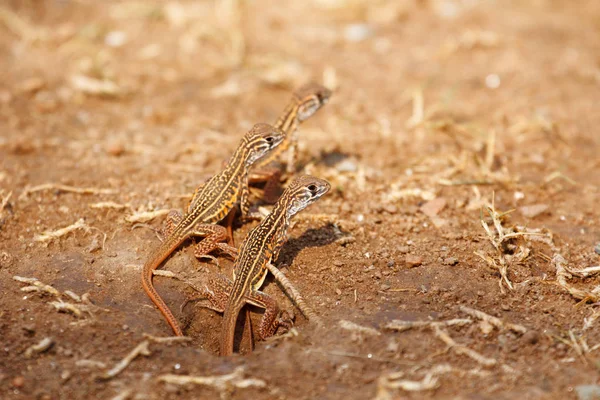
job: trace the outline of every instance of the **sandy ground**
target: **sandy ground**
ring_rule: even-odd
[[[599,377],[598,280],[592,267],[600,264],[594,248],[600,240],[598,98],[600,78],[600,7],[595,0],[480,1],[472,0],[368,1],[364,0],[151,2],[39,1],[7,1],[0,5],[0,394],[1,399],[171,399],[180,398],[351,399],[434,398],[471,399],[593,399]],[[193,292],[187,284],[164,276],[154,280],[191,342],[161,342],[143,336],[166,337],[172,332],[140,287],[140,267],[154,246],[166,210],[184,207],[194,188],[219,169],[244,132],[256,122],[274,122],[295,88],[313,79],[335,90],[330,103],[301,127],[299,162],[304,171],[329,180],[334,189],[295,222],[277,264],[326,323],[323,329],[305,319],[271,279],[263,289],[296,315],[294,331],[257,345],[253,352],[226,358],[217,357],[221,315],[192,305],[180,307]],[[194,259],[191,243],[186,243],[161,268],[199,285],[213,273],[230,274],[231,263],[222,258],[218,266]],[[101,379],[141,342],[143,351],[123,371],[108,379]],[[212,378],[182,385],[168,381],[170,374]],[[238,244],[254,223],[237,224],[235,235]]]

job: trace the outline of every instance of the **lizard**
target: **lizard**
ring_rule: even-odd
[[[234,274],[232,288],[224,310],[223,327],[221,334],[220,349],[220,355],[231,355],[233,351],[234,332],[238,314],[246,303],[265,308],[265,312],[260,323],[258,333],[260,338],[265,338],[274,334],[278,326],[276,318],[280,312],[274,299],[259,290],[263,283],[268,272],[267,264],[276,259],[283,245],[287,239],[287,231],[291,218],[299,212],[328,192],[331,186],[327,181],[307,175],[296,177],[285,190],[268,215],[254,228],[249,232],[241,246],[233,268]]]
[[[171,327],[176,336],[183,336],[183,333],[171,311],[155,289],[152,282],[153,273],[170,254],[187,239],[193,236],[201,236],[205,238],[197,245],[195,253],[197,257],[203,254],[207,254],[218,248],[226,253],[232,254],[230,246],[222,242],[228,238],[227,228],[215,224],[224,218],[235,206],[239,201],[242,215],[246,215],[249,209],[248,176],[248,171],[251,165],[279,145],[285,139],[282,131],[267,124],[256,124],[245,135],[222,171],[211,178],[199,189],[195,192],[185,214],[175,211],[171,212],[168,220],[165,238],[161,244],[153,251],[145,263],[142,270],[142,285],[146,293],[157,307]]]
[[[270,168],[271,164],[278,159],[280,159],[285,151],[289,150],[287,160],[284,161],[285,169],[288,174],[293,173],[296,155],[297,139],[297,132],[298,125],[310,117],[326,104],[331,96],[332,92],[324,86],[314,83],[309,83],[300,87],[293,93],[290,101],[274,125],[285,133],[285,138],[282,144],[254,165],[254,170],[250,175],[250,183],[259,183],[266,182],[264,190],[266,194],[262,197],[268,198],[272,198],[271,192],[275,190],[274,186],[277,185],[281,175],[281,170]]]

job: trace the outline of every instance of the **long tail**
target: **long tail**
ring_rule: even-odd
[[[231,297],[224,312],[222,330],[221,334],[220,351],[220,356],[228,356],[233,354],[234,338],[237,319],[240,311],[244,305],[243,301],[238,303],[232,302]]]
[[[177,322],[173,314],[154,287],[152,282],[153,272],[167,257],[170,253],[169,249],[163,248],[166,246],[162,245],[158,250],[144,265],[142,272],[142,285],[144,290],[148,296],[157,307],[173,331],[176,336],[184,336],[182,331]]]

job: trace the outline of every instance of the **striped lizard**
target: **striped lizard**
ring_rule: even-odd
[[[267,264],[276,259],[283,245],[287,239],[287,229],[293,216],[328,192],[330,188],[330,184],[324,180],[306,175],[295,178],[287,188],[274,206],[272,211],[254,228],[250,231],[241,246],[233,268],[234,276],[231,292],[224,311],[223,328],[221,335],[220,350],[220,355],[231,355],[233,351],[234,332],[238,314],[246,303],[265,308],[265,312],[261,320],[258,333],[261,339],[273,335],[281,321],[275,321],[279,313],[278,307],[274,299],[259,290],[263,283],[268,272]]]
[[[296,132],[298,125],[310,117],[326,104],[331,96],[332,92],[324,86],[314,83],[308,83],[299,88],[293,93],[292,98],[277,121],[274,126],[282,130],[285,134],[285,138],[282,144],[269,154],[258,162],[254,167],[254,171],[250,173],[250,183],[256,183],[267,182],[265,186],[265,191],[266,195],[274,189],[272,186],[277,184],[281,174],[281,169],[274,170],[269,166],[275,161],[281,158],[284,152],[289,149],[288,156],[284,163],[286,172],[289,174],[294,172],[294,166],[296,157],[297,137]]]
[[[223,242],[227,237],[227,228],[215,224],[224,218],[235,206],[239,202],[243,216],[247,214],[249,209],[248,197],[248,171],[251,165],[270,151],[278,146],[284,139],[284,132],[267,124],[256,124],[243,138],[240,144],[225,166],[222,172],[214,176],[205,184],[197,190],[189,204],[186,215],[176,212],[170,213],[167,225],[166,236],[161,245],[157,247],[144,264],[142,272],[142,284],[146,293],[158,308],[177,336],[183,336],[182,331],[171,311],[155,289],[152,282],[153,272],[173,251],[187,239],[193,236],[201,236],[205,238],[198,244],[195,253],[197,257],[203,254],[207,254],[217,248],[231,255],[231,248]]]

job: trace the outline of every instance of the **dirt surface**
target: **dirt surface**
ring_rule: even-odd
[[[598,384],[598,300],[595,272],[582,269],[600,264],[593,248],[600,239],[598,199],[599,150],[600,8],[595,0],[479,1],[475,0],[367,1],[358,0],[173,2],[7,1],[0,5],[0,398],[7,399],[277,398],[284,399],[448,398],[471,399],[592,399],[581,385]],[[164,338],[172,332],[141,289],[140,268],[157,240],[164,212],[147,221],[126,219],[143,213],[184,207],[195,187],[216,172],[254,122],[274,122],[296,86],[314,79],[335,90],[330,103],[301,127],[299,164],[308,172],[331,181],[334,190],[297,218],[277,264],[325,322],[325,329],[305,320],[272,279],[263,288],[297,316],[294,332],[259,344],[250,355],[245,341],[239,345],[245,354],[227,358],[217,357],[221,315],[191,304],[180,307],[193,290],[185,283],[165,276],[154,281],[192,341],[185,343],[148,342],[148,350],[112,379],[100,378],[145,339],[144,333]],[[199,285],[218,270],[229,276],[232,263],[222,258],[218,264],[196,260],[188,241],[161,268]],[[159,378],[167,374],[220,377],[212,385],[167,383]],[[234,235],[238,245],[254,223],[238,224]],[[396,321],[424,322],[425,326],[404,330]],[[500,320],[481,320],[468,309],[479,310]],[[39,279],[38,283],[15,281],[14,276]],[[255,324],[262,310],[252,310]]]

